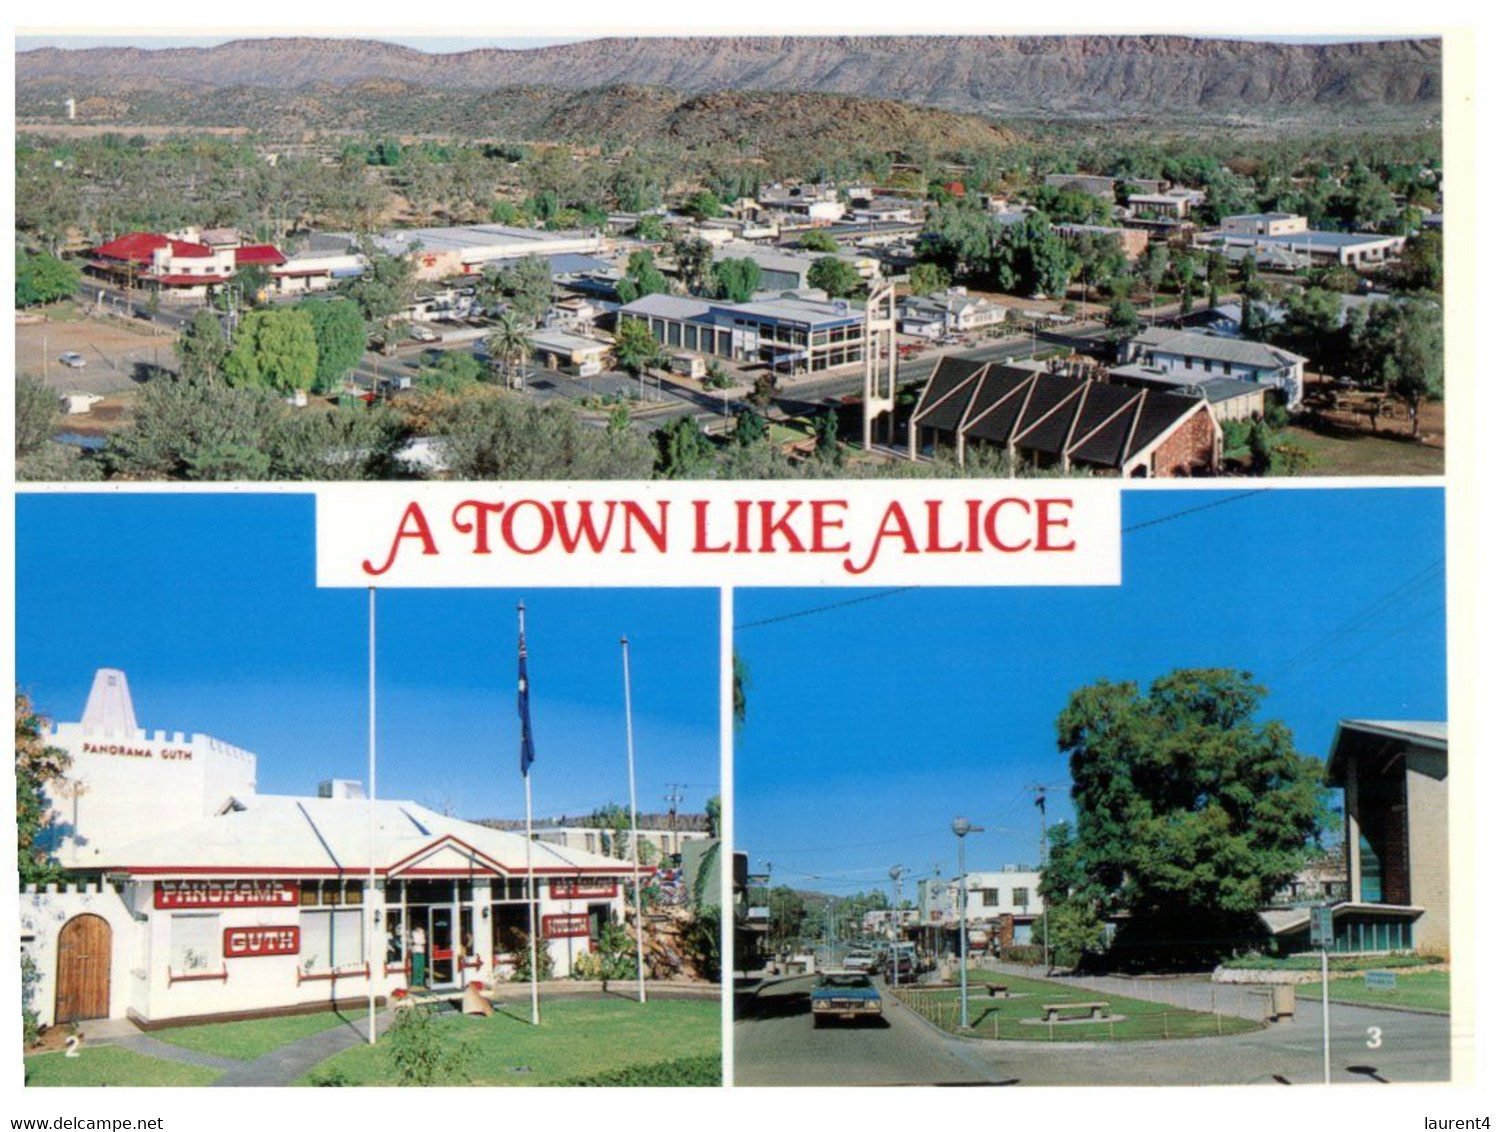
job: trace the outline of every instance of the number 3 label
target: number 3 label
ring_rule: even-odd
[[[1382,1044],[1382,1030],[1378,1027],[1370,1027],[1367,1031],[1368,1039],[1366,1043],[1367,1048],[1374,1049],[1380,1048]]]

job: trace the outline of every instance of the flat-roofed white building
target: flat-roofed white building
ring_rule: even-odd
[[[604,249],[603,237],[592,231],[557,232],[495,224],[389,230],[374,238],[376,245],[390,255],[411,255],[419,281],[482,273],[486,267],[520,259],[530,255],[551,256],[572,253],[592,256]]]

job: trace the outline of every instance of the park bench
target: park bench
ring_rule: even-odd
[[[986,989],[987,997],[994,998],[1009,998],[1009,986],[1005,984],[987,984]]]
[[[1084,1018],[1082,1012],[1087,1011],[1089,1020],[1102,1021],[1105,1017],[1105,1012],[1109,1010],[1109,1003],[1104,1001],[1096,1002],[1080,1002],[1045,1004],[1041,1008],[1043,1012],[1043,1021],[1050,1024],[1064,1019],[1059,1018],[1060,1013],[1069,1012],[1071,1017]]]

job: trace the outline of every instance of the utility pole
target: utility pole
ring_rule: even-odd
[[[1057,788],[1042,784],[1035,784],[1028,788],[1036,791],[1035,805],[1039,808],[1040,822],[1040,841],[1039,874],[1046,868],[1048,856],[1046,812],[1046,795],[1048,790]],[[1042,912],[1043,934],[1044,968],[1046,974],[1051,972],[1048,910],[1045,903]]]
[[[673,847],[672,852],[675,857],[681,851],[677,836],[676,820],[678,809],[684,799],[683,784],[667,783],[668,792],[664,797],[668,807],[670,841]]]
[[[892,984],[900,986],[900,963],[901,953],[898,945],[900,941],[901,901],[902,879],[906,869],[901,865],[893,865],[888,871],[893,883],[894,894],[893,913],[891,922],[893,943],[892,952]]]

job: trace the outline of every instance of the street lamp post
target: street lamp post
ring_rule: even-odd
[[[967,963],[969,946],[967,923],[967,875],[965,863],[965,838],[968,834],[984,832],[982,827],[973,826],[965,817],[955,817],[951,824],[951,829],[958,839],[960,922],[959,945],[960,987],[960,1030],[971,1029],[968,1014]]]
[[[891,980],[894,986],[900,986],[901,934],[900,930],[901,914],[901,883],[905,869],[900,865],[893,865],[888,873],[893,883],[894,894],[893,915],[891,920],[893,945],[892,950],[892,973]]]

